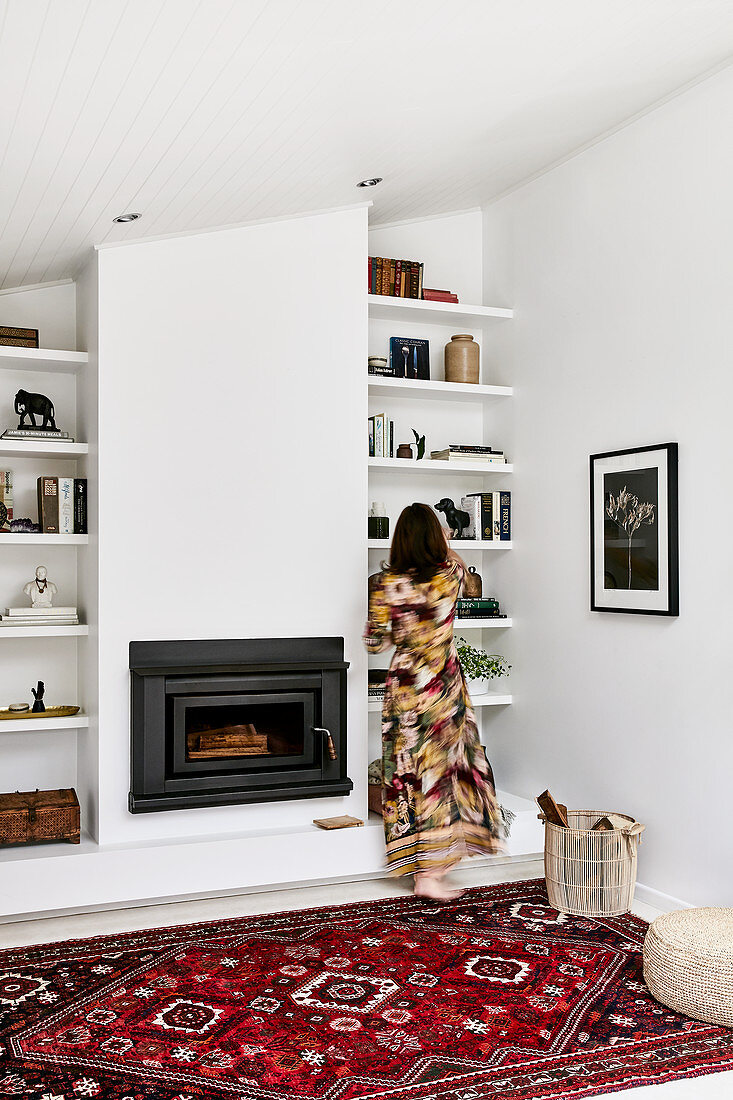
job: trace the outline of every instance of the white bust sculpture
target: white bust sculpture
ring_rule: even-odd
[[[47,570],[45,566],[38,566],[35,572],[35,578],[24,586],[23,592],[31,599],[33,608],[47,608],[52,606],[54,597],[57,593],[57,585],[47,580]]]

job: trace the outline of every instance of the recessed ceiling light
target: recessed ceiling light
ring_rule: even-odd
[[[360,181],[357,185],[357,187],[372,187],[377,185],[382,182],[382,177],[373,177]]]
[[[129,223],[138,220],[142,215],[137,212],[128,212],[113,219],[114,223]]]

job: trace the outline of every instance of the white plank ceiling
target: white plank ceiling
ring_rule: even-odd
[[[6,288],[73,276],[94,243],[184,231],[336,206],[372,197],[374,224],[473,207],[516,185],[672,92],[724,63],[733,53],[733,2],[724,0],[306,0],[0,0],[0,286]],[[140,210],[143,219],[126,227],[111,224],[114,215]],[[385,178],[378,189],[356,191],[356,181],[375,174]]]

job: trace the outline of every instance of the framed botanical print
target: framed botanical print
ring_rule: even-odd
[[[678,543],[678,447],[676,442],[597,454],[590,457],[591,610],[675,616],[679,614]]]

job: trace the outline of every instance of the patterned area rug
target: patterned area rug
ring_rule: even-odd
[[[0,1095],[37,1100],[197,1100],[202,1097],[256,1100],[465,1100],[575,1097],[733,1068],[733,1032],[690,1021],[657,1005],[643,985],[640,954],[646,923],[633,917],[593,920],[568,917],[549,907],[542,880],[471,890],[455,903],[440,904],[410,897],[334,908],[282,913],[0,952]]]

